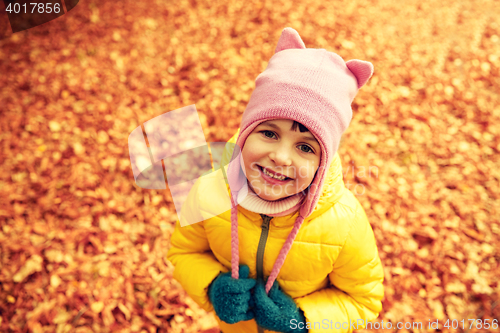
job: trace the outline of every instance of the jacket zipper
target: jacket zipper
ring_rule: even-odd
[[[269,232],[269,225],[272,217],[262,214],[261,215],[263,222],[261,228],[262,230],[258,246],[257,254],[256,258],[257,264],[256,268],[257,274],[257,279],[264,281],[263,270],[263,263],[265,248]],[[258,329],[258,333],[264,333],[264,329],[257,324]]]
[[[263,281],[264,280],[263,273],[263,263],[265,248],[269,232],[269,227],[270,221],[272,217],[262,214],[261,215],[263,220],[262,227],[261,225],[262,230],[258,246],[257,255],[256,257],[257,265],[256,269],[257,273],[257,278],[262,280]]]

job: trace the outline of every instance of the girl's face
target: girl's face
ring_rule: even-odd
[[[310,132],[300,132],[298,128],[292,130],[293,120],[278,119],[264,122],[258,125],[248,137],[244,145],[242,152],[244,171],[250,186],[258,196],[265,200],[272,201],[282,199],[305,190],[311,183],[319,166],[321,155],[320,145]]]

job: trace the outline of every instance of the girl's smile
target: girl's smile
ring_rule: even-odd
[[[243,168],[248,181],[249,185],[258,196],[265,200],[272,201],[285,198],[305,190],[313,180],[321,158],[321,147],[313,135],[303,126],[291,120],[277,119],[264,122],[258,125],[248,137],[242,150]],[[301,126],[301,133],[296,129]]]
[[[262,173],[262,177],[268,182],[272,184],[284,184],[288,181],[293,179],[279,173],[272,172],[267,169],[260,166],[258,166],[260,170]]]

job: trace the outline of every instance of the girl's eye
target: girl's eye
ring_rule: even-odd
[[[307,145],[301,145],[299,146],[302,151],[308,153],[314,153],[314,152],[311,147],[310,147]]]
[[[275,133],[274,132],[265,130],[266,131],[262,131],[262,132],[264,135],[265,136],[268,138],[273,138],[275,137]]]

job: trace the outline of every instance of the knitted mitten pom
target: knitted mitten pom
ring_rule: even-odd
[[[268,296],[265,291],[265,287],[263,282],[259,280],[255,286],[254,297],[252,304],[256,320],[259,325],[267,329],[279,332],[290,333],[304,333],[309,332],[305,327],[306,319],[303,312],[296,304],[292,298],[281,291],[277,281],[274,282]],[[300,322],[303,322],[300,325],[303,329],[298,328]],[[298,327],[294,329],[291,327]]]
[[[219,276],[210,284],[208,293],[210,300],[218,317],[223,321],[227,323],[232,324],[242,321],[253,319],[254,315],[251,309],[249,309],[249,302],[251,298],[250,290],[255,286],[257,280],[248,278],[249,272],[249,267],[245,265],[241,265],[239,268],[239,279],[235,279],[231,277],[231,272],[217,275]]]

